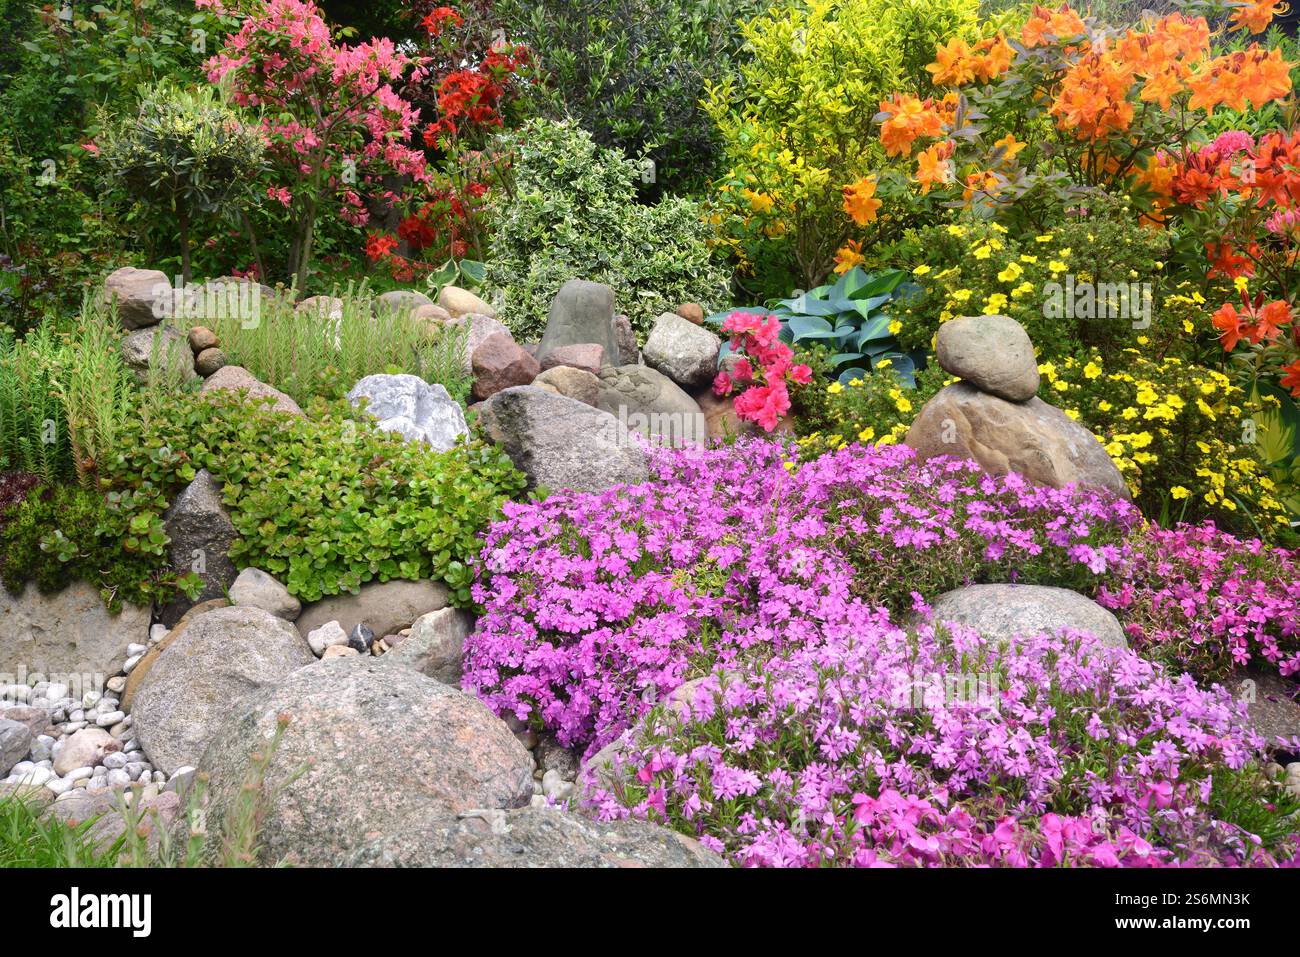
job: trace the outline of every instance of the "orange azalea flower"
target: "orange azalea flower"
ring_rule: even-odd
[[[1293,396],[1300,398],[1300,360],[1281,368],[1283,375],[1279,382],[1281,386],[1290,390]]]
[[[1300,133],[1295,133],[1286,139],[1281,133],[1273,132],[1262,138],[1256,148],[1254,181],[1252,185],[1259,193],[1258,205],[1263,206],[1270,200],[1279,206],[1290,207],[1300,200],[1300,178],[1295,171],[1300,165]]]
[[[1073,129],[1080,139],[1098,139],[1112,132],[1122,132],[1128,128],[1134,115],[1134,105],[1126,98],[1134,78],[1134,70],[1109,53],[1091,51],[1078,60],[1065,75],[1051,111],[1062,129]]]
[[[1204,244],[1211,264],[1207,275],[1211,278],[1218,276],[1234,279],[1241,276],[1254,277],[1254,264],[1251,256],[1259,253],[1258,244],[1251,242],[1247,248],[1247,254],[1238,254],[1228,242],[1215,243],[1211,241]]]
[[[932,74],[932,82],[937,86],[961,86],[974,80],[976,73],[975,61],[972,56],[972,51],[961,37],[954,37],[946,44],[939,45],[936,50],[936,60],[925,68]]]
[[[1285,301],[1277,300],[1268,303],[1258,310],[1256,323],[1251,332],[1251,342],[1271,341],[1277,338],[1281,333],[1281,327],[1292,322],[1292,317],[1289,306]]]
[[[948,184],[954,181],[955,175],[951,160],[955,143],[949,140],[942,143],[934,144],[918,154],[918,167],[914,179],[921,187],[922,195],[928,194],[931,188]]]
[[[1022,29],[1022,43],[1029,48],[1045,45],[1054,40],[1062,40],[1080,37],[1086,33],[1086,27],[1082,20],[1066,3],[1057,12],[1037,5]]]
[[[1185,91],[1177,69],[1163,71],[1152,76],[1145,83],[1140,94],[1140,99],[1145,102],[1158,102],[1162,110],[1168,111],[1173,97]]]
[[[1187,81],[1192,94],[1189,104],[1190,109],[1204,109],[1208,114],[1215,106],[1225,105],[1234,110],[1245,110],[1248,104],[1258,109],[1270,101],[1284,97],[1292,89],[1289,74],[1291,64],[1282,60],[1280,49],[1264,49],[1253,44],[1249,49],[1214,58],[1201,66]]]
[[[909,154],[913,143],[919,137],[939,137],[942,133],[941,119],[931,100],[922,101],[916,97],[908,94],[895,94],[893,101],[882,101],[876,119],[882,122],[881,140],[888,156],[900,156]]]
[[[847,272],[856,266],[865,263],[865,259],[860,250],[860,243],[853,240],[848,240],[846,245],[836,252],[834,272],[841,275]]]
[[[976,45],[975,71],[981,80],[987,83],[1009,70],[1011,65],[1014,51],[1001,31],[994,37],[985,39]]]
[[[1230,30],[1247,29],[1253,34],[1259,34],[1266,30],[1275,16],[1284,11],[1286,5],[1270,0],[1253,0],[1249,6],[1237,8],[1230,19]]]
[[[1214,327],[1220,331],[1221,342],[1225,352],[1231,352],[1240,341],[1245,337],[1248,325],[1244,323],[1245,315],[1239,314],[1235,307],[1229,303],[1225,303],[1214,313],[1212,320]]]
[[[878,211],[882,204],[880,200],[875,198],[877,183],[875,175],[868,175],[851,185],[843,187],[843,208],[846,214],[850,216],[857,225],[864,226],[877,218]]]
[[[1000,150],[1000,158],[1004,163],[1011,164],[1019,152],[1025,148],[1027,144],[1017,141],[1013,133],[1009,133],[994,142],[995,152]]]
[[[1146,187],[1152,194],[1163,199],[1172,199],[1172,183],[1177,167],[1173,159],[1169,154],[1161,152],[1149,157],[1145,166],[1135,174],[1136,181]]]
[[[984,203],[990,202],[999,190],[1000,180],[994,171],[979,171],[966,175],[965,180],[965,187],[963,193],[964,200],[969,204],[979,195]]]

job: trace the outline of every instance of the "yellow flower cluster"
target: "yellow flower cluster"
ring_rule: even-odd
[[[1172,521],[1211,518],[1228,527],[1263,532],[1287,520],[1274,483],[1267,475],[1255,445],[1260,408],[1223,373],[1171,357],[1153,358],[1140,349],[1127,349],[1107,361],[1099,352],[1041,363],[1038,370],[1052,402],[1089,429],[1103,445],[1125,479],[1135,500],[1147,515]]]

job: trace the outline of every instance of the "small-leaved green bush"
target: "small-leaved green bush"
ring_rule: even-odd
[[[500,450],[467,441],[444,454],[376,428],[370,419],[344,403],[315,403],[305,419],[276,413],[232,395],[180,395],[153,396],[129,431],[111,465],[108,485],[123,495],[156,487],[172,497],[204,467],[223,485],[223,498],[239,536],[230,553],[237,566],[256,566],[279,579],[303,602],[356,589],[370,581],[434,579],[447,583],[458,603],[470,603],[471,562],[478,551],[477,533],[499,515],[504,500],[522,494],[526,481]]]
[[[639,205],[636,194],[642,168],[617,151],[598,146],[587,133],[571,121],[532,120],[516,134],[513,186],[496,194],[494,214],[497,225],[489,261],[489,284],[503,291],[503,319],[520,341],[539,337],[553,298],[564,282],[576,278],[605,283],[614,289],[618,309],[627,315],[643,338],[654,317],[686,301],[700,302],[707,311],[721,306],[726,296],[726,274],[712,259],[707,241],[709,232],[697,203],[676,196],[651,205]]]

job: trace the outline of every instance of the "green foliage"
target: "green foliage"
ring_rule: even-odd
[[[123,602],[147,606],[157,597],[171,597],[178,582],[165,568],[165,535],[160,515],[166,503],[154,488],[105,498],[96,492],[74,486],[52,486],[29,493],[22,503],[8,510],[0,535],[0,578],[11,592],[19,593],[26,582],[33,581],[42,592],[55,592],[80,579],[97,586],[111,611],[119,610]],[[188,589],[193,583],[188,581],[179,584]]]
[[[620,298],[618,305],[644,337],[653,318],[685,301],[719,305],[725,297],[725,276],[710,258],[706,229],[697,204],[682,198],[668,198],[648,207],[636,202],[637,164],[613,150],[602,148],[574,123],[533,120],[516,134],[513,188],[499,191],[493,207],[497,224],[489,265],[489,282],[504,293],[503,320],[521,342],[540,336],[552,298],[567,279],[579,278],[609,284]]]
[[[55,390],[54,377],[64,345],[48,326],[42,326],[29,334],[24,340],[16,341],[10,332],[0,329],[0,471],[19,470],[36,474],[46,482],[53,482],[72,472],[72,455],[68,436],[66,411]]]
[[[73,825],[58,819],[41,819],[42,804],[11,795],[0,799],[0,868],[106,868],[116,866],[121,849],[120,844],[98,849],[90,833],[95,825],[94,819]]]
[[[360,379],[371,374],[402,372],[443,384],[454,397],[468,394],[468,385],[459,355],[451,355],[458,340],[462,348],[464,341],[435,323],[411,317],[411,312],[374,307],[374,300],[366,283],[350,285],[341,293],[341,316],[332,319],[328,313],[312,309],[296,309],[285,296],[262,296],[259,314],[255,319],[231,314],[203,320],[218,336],[228,360],[291,396],[304,407],[315,397],[339,399]]]
[[[212,87],[189,93],[166,81],[143,90],[135,115],[119,117],[101,117],[100,159],[109,180],[125,187],[132,197],[158,214],[175,217],[179,235],[183,278],[190,280],[190,229],[199,214],[219,214],[252,200],[255,179],[265,168],[263,135],[255,126],[245,123],[239,112],[222,102]]]
[[[709,85],[705,107],[723,139],[726,170],[714,198],[714,211],[724,245],[735,256],[741,279],[760,295],[774,295],[793,287],[809,288],[823,281],[854,226],[843,210],[841,190],[875,171],[883,157],[874,116],[878,103],[895,89],[930,86],[925,65],[932,61],[935,41],[955,35],[973,36],[978,0],[838,0],[819,2],[784,0],[743,28],[748,47],[738,72]],[[882,199],[906,196],[906,183],[882,189]],[[897,215],[887,224],[877,220],[876,229],[896,229]]]
[[[254,565],[279,578],[303,602],[355,589],[370,581],[432,578],[446,582],[460,604],[470,603],[468,566],[478,551],[477,533],[496,517],[504,500],[522,493],[526,482],[500,450],[469,442],[443,454],[375,428],[371,419],[344,404],[315,404],[308,419],[272,413],[230,395],[183,395],[155,396],[122,439],[107,484],[124,495],[162,488],[170,498],[203,467],[223,484],[223,496],[239,537],[230,554],[239,566]]]
[[[541,0],[496,0],[495,11],[510,37],[525,42],[537,58],[544,78],[535,99],[553,118],[573,117],[598,143],[633,156],[648,156],[655,164],[654,180],[640,184],[646,196],[703,185],[718,163],[718,136],[700,105],[707,81],[721,79],[743,53],[739,21],[751,19],[767,7],[765,0]]]

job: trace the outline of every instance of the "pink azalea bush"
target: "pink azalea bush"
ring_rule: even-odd
[[[849,629],[825,629],[818,640],[710,675],[676,708],[656,708],[636,727],[604,776],[588,771],[589,798],[602,818],[642,817],[668,824],[746,866],[1052,866],[1063,865],[1136,866],[1300,863],[1294,834],[1265,849],[1256,836],[1218,814],[1214,777],[1247,773],[1263,742],[1247,727],[1244,708],[1221,688],[1206,691],[1127,650],[1108,648],[1086,635],[1028,636],[1001,646],[961,627],[941,631],[928,624],[911,634],[858,610]],[[982,675],[983,694],[952,694],[974,674]]]
[[[410,142],[418,124],[418,109],[397,93],[393,85],[418,66],[386,37],[351,45],[335,42],[319,7],[303,0],[269,0],[245,13],[225,7],[224,0],[196,0],[197,6],[240,18],[240,28],[227,38],[222,50],[207,62],[209,80],[228,84],[233,102],[261,111],[263,127],[282,182],[268,189],[268,197],[288,208],[294,228],[288,268],[303,289],[311,257],[316,227],[321,215],[331,207],[348,223],[361,227],[369,220],[368,198],[394,202],[398,199],[382,185],[385,175],[406,175],[419,184],[430,177],[422,150]]]
[[[1124,619],[1131,643],[1202,677],[1226,677],[1234,668],[1261,662],[1274,667],[1284,676],[1300,676],[1300,554],[1268,547],[1258,540],[1242,541],[1207,524],[1200,526],[1181,526],[1170,530],[1150,528],[1133,554],[1124,575],[1098,592],[1097,600]]]
[[[791,407],[789,388],[792,384],[808,385],[813,374],[807,365],[794,363],[794,353],[790,346],[779,340],[780,321],[777,317],[737,311],[724,319],[722,331],[730,334],[730,347],[739,357],[728,371],[721,371],[714,380],[714,393],[720,396],[736,395],[732,404],[739,420],[756,423],[767,432],[772,432]]]

